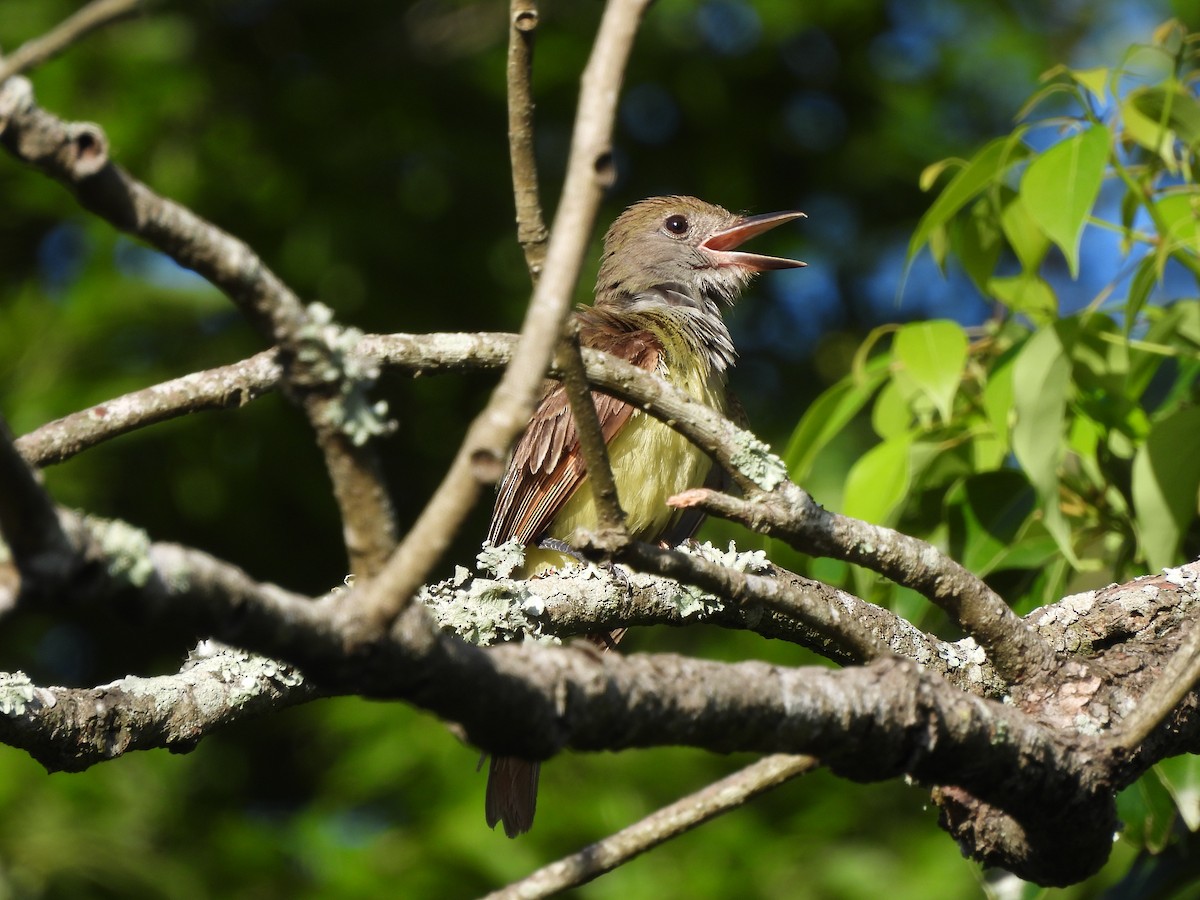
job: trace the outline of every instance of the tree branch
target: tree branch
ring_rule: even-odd
[[[634,824],[487,896],[486,900],[531,900],[544,897],[584,884],[675,837],[743,805],[758,796],[812,770],[820,763],[812,757],[776,754],[760,760],[747,767],[655,812]]]
[[[0,58],[0,82],[40,65],[57,55],[93,31],[112,23],[130,17],[139,12],[146,0],[95,0],[73,14],[46,34],[28,41],[7,57]]]
[[[0,674],[0,742],[26,751],[49,771],[80,771],[132,751],[161,748],[188,753],[206,734],[227,725],[321,697],[320,691],[305,683],[299,671],[276,661],[204,641],[178,674],[146,678],[131,676],[91,689],[35,686],[21,672]]]
[[[66,186],[82,206],[120,230],[136,236],[207,279],[230,298],[269,342],[279,344],[285,379],[317,435],[341,513],[351,569],[373,572],[396,544],[394,517],[375,454],[360,441],[361,426],[352,419],[350,398],[361,387],[345,364],[345,348],[354,335],[332,325],[319,306],[308,309],[246,244],[182,206],[156,194],[109,159],[107,139],[97,124],[65,122],[37,107],[29,81],[17,76],[0,84],[0,142],[16,159],[41,171]]]
[[[510,7],[510,23],[507,68],[508,134],[516,214],[517,234],[532,280],[536,285],[544,264],[549,233],[544,222],[539,193],[535,150],[533,117],[534,107],[531,84],[533,50],[539,14],[536,0],[512,0]]]
[[[591,56],[583,74],[581,92],[564,187],[547,253],[546,268],[534,291],[513,359],[484,410],[472,423],[447,475],[379,576],[355,592],[345,610],[341,623],[352,640],[368,641],[395,620],[448,547],[451,538],[478,497],[482,485],[498,481],[511,444],[526,425],[565,321],[602,191],[612,179],[611,133],[623,73],[641,17],[650,0],[610,0],[605,9]]]
[[[34,576],[47,560],[69,553],[69,546],[60,524],[54,504],[40,483],[37,476],[17,451],[6,421],[0,415],[0,541],[7,544],[19,572]]]
[[[621,507],[604,437],[588,383],[581,352],[578,329],[572,325],[557,360],[557,368],[561,369],[563,385],[567,395],[587,475],[589,488],[593,496],[597,513],[597,534],[592,537],[601,541],[606,548],[613,549],[628,542],[624,512]]]

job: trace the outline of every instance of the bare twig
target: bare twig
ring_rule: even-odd
[[[593,537],[612,550],[628,541],[624,513],[621,507],[604,438],[582,360],[578,329],[571,326],[557,360],[563,374],[563,385],[568,398],[582,455],[585,463],[589,488],[596,504],[598,533]]]
[[[11,54],[0,60],[0,83],[10,77],[27,71],[49,60],[80,40],[91,32],[104,26],[136,14],[144,4],[146,0],[94,0],[90,4],[73,14],[46,34],[26,42]]]
[[[762,759],[737,772],[653,813],[635,824],[535,872],[525,878],[487,896],[489,900],[528,900],[545,897],[588,882],[645,852],[716,817],[739,807],[760,795],[814,769],[820,763],[812,757],[777,754]]]
[[[531,415],[535,399],[561,333],[602,192],[612,179],[611,135],[623,73],[641,17],[650,0],[612,0],[605,8],[591,57],[585,69],[564,187],[547,253],[546,268],[535,289],[513,359],[483,412],[474,420],[444,480],[378,577],[352,596],[354,601],[345,608],[344,626],[359,640],[371,640],[396,619],[448,546],[451,538],[478,497],[483,484],[498,481],[510,446]]]
[[[115,398],[55,420],[16,440],[16,447],[31,464],[41,467],[61,462],[99,443],[147,426],[202,410],[223,409],[244,404],[278,388],[283,373],[275,350],[268,350],[234,364],[194,373]]]
[[[546,228],[540,203],[534,141],[533,113],[534,107],[531,86],[533,47],[539,16],[537,0],[512,0],[510,7],[510,24],[507,69],[508,133],[516,213],[517,234],[532,280],[536,283],[541,273],[545,259],[549,234]]]

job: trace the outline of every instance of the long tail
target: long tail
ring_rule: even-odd
[[[490,829],[502,821],[505,833],[510,839],[531,830],[536,806],[540,764],[513,757],[492,757],[490,761],[485,806],[486,821]]]

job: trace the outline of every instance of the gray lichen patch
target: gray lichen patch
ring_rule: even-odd
[[[727,550],[721,550],[708,542],[702,544],[688,543],[680,545],[675,549],[687,555],[698,557],[735,571],[751,574],[764,574],[770,571],[771,565],[763,550],[739,551],[731,540]],[[677,592],[671,599],[677,607],[680,617],[686,619],[690,617],[702,618],[723,609],[724,601],[719,597],[692,585],[677,584]]]
[[[541,630],[541,625],[537,618],[544,612],[545,602],[541,597],[524,586],[523,582],[504,582],[481,578],[468,579],[465,583],[453,578],[421,589],[418,597],[429,609],[441,627],[453,631],[470,643],[486,646],[526,637],[549,639]]]
[[[787,468],[781,459],[770,451],[770,447],[748,431],[738,430],[736,437],[736,450],[731,454],[730,462],[740,472],[765,491],[770,491],[787,478]]]
[[[510,578],[513,572],[524,564],[525,558],[525,546],[520,542],[513,539],[497,546],[489,540],[483,543],[483,548],[476,558],[476,563],[479,570],[498,578]]]
[[[379,363],[365,354],[354,352],[364,335],[356,328],[344,328],[334,322],[332,311],[324,304],[314,303],[308,307],[308,321],[300,328],[297,360],[301,383],[323,383],[338,386],[338,396],[326,404],[323,413],[326,423],[346,434],[356,446],[361,446],[373,437],[390,433],[397,424],[388,418],[388,409],[385,401],[371,402],[367,393],[380,375]]]
[[[18,671],[11,673],[0,673],[0,714],[7,715],[23,715],[28,705],[35,699],[36,689],[28,677],[22,672]]]
[[[123,580],[135,587],[143,587],[154,572],[154,566],[148,555],[151,543],[147,533],[121,521],[106,520],[96,517],[87,517],[92,533],[98,540],[105,557],[107,574],[114,579]]]

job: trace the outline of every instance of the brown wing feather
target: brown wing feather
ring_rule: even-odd
[[[548,383],[547,389],[529,425],[516,445],[508,468],[499,488],[488,537],[494,544],[514,539],[526,544],[537,543],[563,506],[585,478],[585,467],[578,450],[578,440],[566,393],[560,384]],[[583,323],[580,339],[583,346],[606,351],[644,369],[652,370],[658,365],[662,345],[650,331],[626,329],[617,317],[589,308],[578,314]],[[610,442],[632,415],[633,407],[610,396],[593,392],[592,397],[606,444]]]

